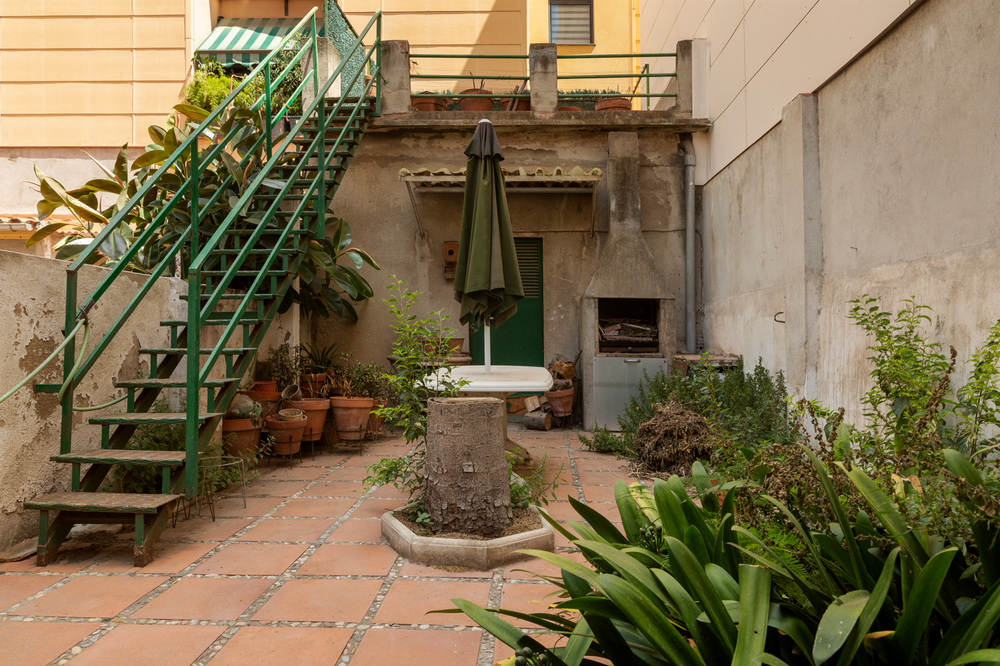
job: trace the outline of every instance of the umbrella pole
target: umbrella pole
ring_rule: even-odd
[[[491,333],[490,335],[491,327],[487,322],[484,328],[484,346],[485,368],[485,374],[488,375],[491,373]]]

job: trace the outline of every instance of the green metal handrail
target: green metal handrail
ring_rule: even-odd
[[[124,224],[129,214],[159,183],[192,145],[196,151],[201,131],[188,136],[119,211],[67,268],[67,296],[65,320],[65,330],[70,330],[78,320],[82,318],[121,274],[134,256],[161,230],[173,209],[191,189],[202,172],[194,170],[116,264],[85,301],[83,307],[77,308],[78,272],[83,265],[91,262],[98,247]],[[292,38],[309,22],[315,27],[315,15],[319,8],[313,8],[230,94],[202,122],[202,128],[219,117],[262,71],[269,71],[271,62]],[[84,373],[74,374],[70,363],[64,363],[64,382],[70,387],[61,403],[61,451],[66,454],[70,450],[72,434],[72,397],[74,385]],[[121,327],[138,302],[134,298],[132,303],[103,337],[97,348],[83,365],[89,369],[99,355]],[[206,164],[210,164],[220,155],[225,145],[239,130],[239,123],[234,123],[232,130],[223,141],[211,151]],[[66,359],[75,358],[75,346],[72,340],[65,348]],[[228,178],[220,192],[229,184]],[[314,37],[313,48],[316,53]]]
[[[247,187],[230,212],[202,248],[193,247],[188,286],[187,357],[188,395],[196,395],[220,356],[224,344],[236,331],[274,263],[286,249],[286,244],[293,228],[291,221],[302,219],[307,207],[313,203],[316,216],[316,227],[306,220],[307,231],[321,236],[325,223],[326,176],[330,158],[336,155],[372,87],[376,87],[376,105],[380,97],[381,71],[381,12],[376,12],[347,53],[341,55],[341,62],[323,85],[319,85],[317,68],[313,68],[315,97],[303,110],[302,116]],[[283,155],[309,119],[316,117],[316,135],[302,154],[273,201],[257,222],[255,228],[218,282],[213,293],[202,303],[200,274],[215,250],[239,217],[239,212],[252,200],[271,172],[283,159]],[[200,324],[213,312],[226,288],[274,218],[281,205],[293,189],[302,189],[296,183],[301,172],[314,156],[316,176],[309,183],[290,219],[276,239],[263,264],[220,335],[221,344],[213,348],[202,366],[200,360]],[[366,86],[329,151],[325,150],[328,130],[348,98],[342,95],[329,112],[326,107],[326,94],[363,43],[363,38],[376,25],[377,38],[364,57],[365,63],[375,59],[372,80]],[[186,440],[187,462],[185,469],[187,489],[193,488],[196,480],[198,449],[198,403],[189,399],[186,411]],[[359,66],[349,82],[341,82],[341,90],[352,90],[365,69]],[[302,249],[296,237],[294,248],[301,259]]]
[[[184,139],[67,269],[66,331],[75,329],[133,258],[162,232],[173,211],[188,197],[190,202],[190,225],[158,256],[158,263],[142,287],[88,356],[76,358],[72,335],[59,347],[65,349],[61,453],[69,453],[72,433],[72,389],[91,368],[160,276],[168,270],[183,249],[189,248],[191,260],[188,267],[188,317],[184,331],[188,354],[187,393],[186,419],[188,464],[185,474],[185,487],[190,493],[196,479],[199,445],[198,394],[251,301],[258,295],[266,275],[280,255],[295,252],[289,271],[293,276],[304,253],[298,234],[289,248],[289,235],[310,204],[315,203],[316,224],[305,221],[305,241],[324,232],[327,189],[327,170],[374,86],[375,112],[381,108],[381,11],[375,14],[333,75],[321,87],[317,68],[296,87],[281,110],[274,110],[272,96],[308,51],[316,64],[318,51],[316,23],[317,8],[312,9],[231,93]],[[250,122],[236,121],[223,137],[209,129],[252,82],[263,76],[265,89],[248,110],[264,114],[260,135],[236,163],[240,171],[246,170],[263,145],[267,159],[250,183],[246,184],[236,205],[218,226],[201,228],[203,212],[211,209],[235,182],[232,174],[220,169],[221,184],[215,192],[201,200],[200,181],[205,171],[222,158],[226,148],[254,129]],[[202,369],[200,362],[200,326],[218,302],[255,246],[275,219],[279,207],[311,158],[317,171],[296,209],[279,234],[261,269]],[[221,277],[208,286],[209,293],[201,293],[201,272],[218,259],[210,254],[236,225],[240,212],[267,182],[267,177],[285,158],[285,152],[310,117],[317,117],[317,132],[278,194],[255,223],[254,229]],[[167,172],[175,173],[183,158],[189,158],[189,173],[81,307],[77,307],[77,278],[80,267],[93,260],[97,247],[127,221],[130,212],[161,184]],[[375,25],[375,44],[366,52],[364,61],[373,75],[331,150],[326,151],[327,131],[347,100],[343,95],[327,114],[325,95]],[[273,146],[275,129],[288,113],[289,103],[300,98],[309,82],[317,94],[303,111],[302,118],[277,146]],[[312,37],[302,44],[283,70],[272,80],[271,61],[309,23]],[[360,66],[343,90],[352,90],[365,68]],[[216,144],[200,152],[198,142],[202,136]],[[287,276],[276,291],[283,293],[292,280]],[[210,296],[202,308],[201,297]],[[241,360],[242,374],[248,365]],[[232,397],[233,390],[219,395]]]

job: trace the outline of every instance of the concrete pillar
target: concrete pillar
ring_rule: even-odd
[[[557,80],[558,70],[556,44],[531,44],[529,48],[529,69],[531,104],[531,111],[537,113],[554,113],[558,105],[558,85]]]
[[[339,66],[341,61],[340,55],[330,40],[324,37],[318,37],[317,40],[319,85],[322,87]],[[303,108],[307,107],[315,99],[316,93],[313,83],[313,74],[312,52],[310,48],[300,61],[303,80],[307,81],[302,93]],[[336,81],[331,85],[326,94],[326,98],[336,98],[341,96],[341,86],[340,75]]]
[[[400,114],[412,111],[411,104],[411,94],[409,51],[409,43],[405,40],[390,40],[381,42],[382,94],[382,102],[381,111],[382,115]]]
[[[817,398],[817,377],[819,365],[819,321],[823,281],[823,246],[820,189],[818,118],[818,98],[813,95],[800,95],[782,109],[782,142],[784,209],[784,238],[786,251],[785,274],[785,303],[786,377],[789,392],[810,399]]]
[[[680,113],[688,115],[692,118],[709,118],[708,102],[709,58],[708,43],[706,39],[682,40],[677,44],[676,77],[677,108]]]

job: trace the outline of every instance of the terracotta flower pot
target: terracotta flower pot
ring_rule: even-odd
[[[259,422],[255,426],[252,419],[224,419],[222,423],[223,439],[223,449],[227,455],[236,456],[246,459],[255,456],[260,440],[261,426]]]
[[[252,386],[252,390],[258,392],[277,392],[277,385],[276,381],[270,380],[262,380],[260,381],[255,381]]]
[[[300,452],[302,437],[306,427],[307,420],[305,416],[296,421],[283,421],[273,416],[267,418],[265,422],[269,432],[274,439],[274,447],[272,452],[276,455],[290,455]]]
[[[573,106],[561,106],[557,107],[557,111],[564,111],[569,112],[584,111],[583,107]]]
[[[411,102],[414,107],[417,111],[430,111],[435,112],[446,111],[449,101],[447,98],[426,97],[414,96]],[[433,94],[432,91],[423,91],[423,94]]]
[[[325,373],[312,373],[299,376],[299,386],[304,396],[309,397],[317,397],[323,386],[327,383],[328,375]]]
[[[459,100],[460,106],[463,111],[473,111],[480,112],[492,110],[493,105],[493,101],[492,97],[476,97],[474,98],[462,98]],[[466,89],[459,94],[467,95],[490,95],[491,91],[483,89]]]
[[[513,98],[501,98],[500,101],[501,110],[522,111],[530,111],[531,107],[530,98],[518,98],[512,109],[510,106]]]
[[[305,414],[307,421],[305,433],[303,437],[303,441],[318,441],[322,436],[324,423],[326,419],[326,413],[330,407],[330,403],[328,399],[320,398],[305,398],[300,401],[285,401],[288,406],[302,410]]]
[[[331,397],[330,400],[337,432],[341,440],[359,440],[364,437],[369,418],[374,402],[372,398],[361,398]]]
[[[554,416],[562,417],[571,415],[573,410],[573,406],[574,388],[561,391],[545,392],[545,396],[548,400]]]
[[[271,392],[260,390],[243,391],[242,393],[252,400],[260,404],[262,409],[262,418],[265,418],[275,412],[281,399],[281,394],[276,391]]]
[[[379,408],[387,405],[387,401],[383,399],[374,399],[372,411],[369,414],[368,427],[371,432],[376,434],[381,433],[384,420],[384,418],[376,415],[375,411]]]
[[[622,97],[613,97],[600,100],[595,105],[595,111],[609,111],[632,110],[632,104],[630,99]]]

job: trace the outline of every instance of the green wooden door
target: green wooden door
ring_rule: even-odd
[[[516,238],[515,243],[522,283],[525,295],[518,303],[516,314],[491,332],[492,354],[492,364],[498,365],[544,366],[544,331],[542,251],[542,238]],[[484,365],[484,352],[483,331],[477,330],[470,333],[470,349],[474,365]]]

